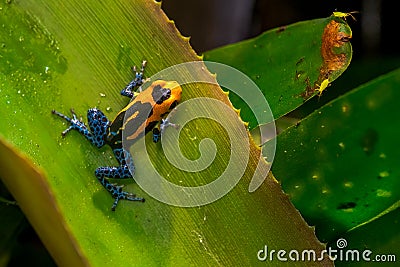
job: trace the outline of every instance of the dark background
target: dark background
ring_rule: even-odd
[[[349,16],[347,20],[353,31],[354,59],[368,57],[399,56],[398,43],[395,39],[400,24],[397,20],[400,12],[393,1],[374,0],[342,1],[335,0],[329,1],[266,0],[163,0],[162,7],[170,19],[174,20],[178,28],[184,36],[190,36],[193,48],[200,54],[205,51],[224,45],[256,36],[264,31],[277,27],[305,20],[327,17],[334,11],[348,12],[355,11],[360,12],[354,15],[356,22]]]
[[[307,103],[288,115],[291,117],[302,118],[314,110],[340,95],[356,87],[392,70],[400,67],[400,57],[399,46],[396,36],[398,32],[400,12],[396,5],[396,1],[370,0],[341,0],[321,1],[311,0],[305,1],[289,0],[171,0],[163,0],[162,8],[171,20],[175,22],[182,35],[191,37],[190,42],[195,51],[200,55],[206,51],[225,45],[254,37],[267,30],[301,21],[329,17],[334,11],[347,12],[358,11],[354,14],[355,20],[347,16],[347,21],[352,29],[353,35],[351,42],[353,49],[353,58],[349,67],[324,93],[321,98],[312,97]]]

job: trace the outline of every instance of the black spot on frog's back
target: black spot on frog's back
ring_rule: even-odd
[[[124,136],[129,137],[135,135],[141,126],[146,123],[146,121],[151,114],[152,112],[152,105],[149,103],[136,102],[130,106],[126,111],[125,117]],[[143,131],[138,137],[142,136],[144,133]]]
[[[160,104],[162,103],[169,98],[170,98],[171,94],[171,90],[166,88],[163,88],[159,85],[158,85],[153,88],[152,95],[153,101],[158,104]]]

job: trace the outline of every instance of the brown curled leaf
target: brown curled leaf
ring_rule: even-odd
[[[350,63],[352,55],[352,48],[350,42],[352,37],[352,33],[350,28],[344,19],[331,15],[330,20],[324,28],[321,41],[321,50],[322,64],[318,78],[313,84],[313,86],[309,85],[309,81],[305,80],[306,85],[306,89],[301,95],[304,100],[307,100],[317,92],[320,95],[330,84],[333,81],[343,73]]]
[[[339,76],[347,67],[351,59],[351,46],[349,42],[352,37],[351,31],[347,24],[343,20],[337,21],[332,19],[327,25],[324,30],[322,37],[321,51],[321,55],[323,59],[323,66],[321,67],[320,76],[318,80],[320,82],[328,78],[330,82]]]

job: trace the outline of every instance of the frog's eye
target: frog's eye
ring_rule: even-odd
[[[152,96],[156,104],[161,104],[165,101],[171,97],[171,90],[166,88],[163,88],[159,85],[157,85],[154,89],[152,93]]]
[[[162,91],[162,101],[164,101],[170,98],[171,96],[171,90],[166,88],[163,88]]]

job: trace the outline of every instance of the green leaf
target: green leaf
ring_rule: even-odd
[[[400,128],[395,126],[400,123],[397,113],[397,102],[399,98],[400,68],[388,74],[380,77],[334,100],[279,135],[277,149],[273,169],[274,174],[281,181],[284,189],[290,196],[293,202],[309,223],[316,226],[318,236],[323,240],[328,241],[348,230],[362,225],[366,222],[376,218],[400,199],[400,192],[399,173],[397,160],[400,156],[397,144],[400,133]]]
[[[400,249],[398,245],[400,241],[400,234],[399,230],[400,214],[399,203],[397,203],[397,209],[377,219],[370,223],[356,229],[343,234],[342,238],[344,238],[347,242],[346,251],[351,249],[359,251],[361,261],[353,261],[354,262],[346,261],[339,261],[335,262],[335,266],[360,266],[360,262],[365,262],[361,257],[361,253],[365,250],[369,250],[373,253],[368,257],[372,261],[382,261],[376,264],[382,265],[383,260],[387,264],[395,264],[394,262],[398,261],[398,255],[400,255]],[[337,249],[333,243],[330,247]]]
[[[27,224],[24,216],[22,212],[14,205],[4,203],[0,203],[0,211],[1,217],[0,224],[1,222],[0,237],[0,266],[7,266],[7,263],[11,257],[11,253],[14,248],[15,247],[18,235],[23,227]]]
[[[291,25],[270,30],[255,38],[209,51],[204,54],[205,60],[223,63],[238,69],[250,77],[258,86],[263,93],[276,119],[300,106],[316,92],[323,80],[328,79],[330,83],[340,76],[350,63],[352,56],[352,48],[349,40],[352,35],[351,30],[347,23],[341,19],[332,16],[324,19],[318,19],[296,23]],[[230,99],[235,107],[241,110],[241,116],[244,121],[249,122],[249,129],[255,128],[258,124],[251,110],[238,96],[230,94]],[[259,107],[254,112],[263,112],[264,107]]]
[[[79,250],[74,239],[70,234],[68,229],[65,224],[65,219],[61,218],[56,201],[50,190],[49,186],[44,178],[42,173],[36,168],[32,166],[30,162],[11,147],[1,137],[0,142],[0,151],[2,178],[6,186],[18,202],[21,209],[25,214],[55,259],[58,259],[59,263],[72,266],[81,265],[85,262],[85,259],[79,255]],[[2,216],[6,216],[3,212]]]
[[[96,106],[112,118],[128,101],[118,94],[132,77],[130,66],[145,59],[149,62],[146,71],[148,77],[166,67],[183,62],[199,60],[186,39],[181,37],[173,24],[169,22],[157,3],[143,0],[110,2],[106,4],[95,1],[29,1],[2,3],[0,7],[2,29],[0,36],[2,44],[0,60],[1,108],[0,133],[8,141],[0,140],[0,176],[41,238],[58,265],[75,266],[84,265],[171,266],[204,265],[258,265],[257,252],[267,246],[272,249],[298,250],[314,248],[318,253],[325,247],[316,239],[313,229],[307,226],[273,177],[269,175],[263,185],[254,193],[248,193],[248,186],[258,163],[264,171],[268,166],[264,161],[258,162],[260,151],[254,144],[250,144],[249,162],[244,176],[235,188],[224,197],[209,205],[193,208],[182,208],[170,206],[157,201],[149,196],[130,180],[125,190],[147,198],[145,203],[120,202],[115,213],[109,210],[114,199],[100,186],[93,173],[98,166],[113,166],[117,164],[108,148],[96,149],[77,132],[71,132],[64,138],[59,134],[68,126],[50,113],[52,109],[67,113],[72,106],[78,114],[85,114],[87,109]],[[199,142],[206,136],[214,141],[219,153],[208,171],[197,173],[178,171],[166,164],[159,145],[148,144],[148,152],[161,172],[168,172],[170,180],[178,185],[181,181],[196,185],[213,180],[228,164],[230,153],[226,135],[219,125],[200,118],[188,126],[179,145],[189,159],[196,159],[199,155]],[[207,85],[200,86],[183,86],[183,102],[196,97],[206,96],[230,105],[226,95],[218,88]],[[221,114],[223,110],[217,107],[207,107],[210,112]],[[324,262],[315,262],[314,265],[330,265],[330,261],[325,257]],[[228,123],[241,122],[238,117],[228,119]],[[146,167],[137,163],[138,174]]]

